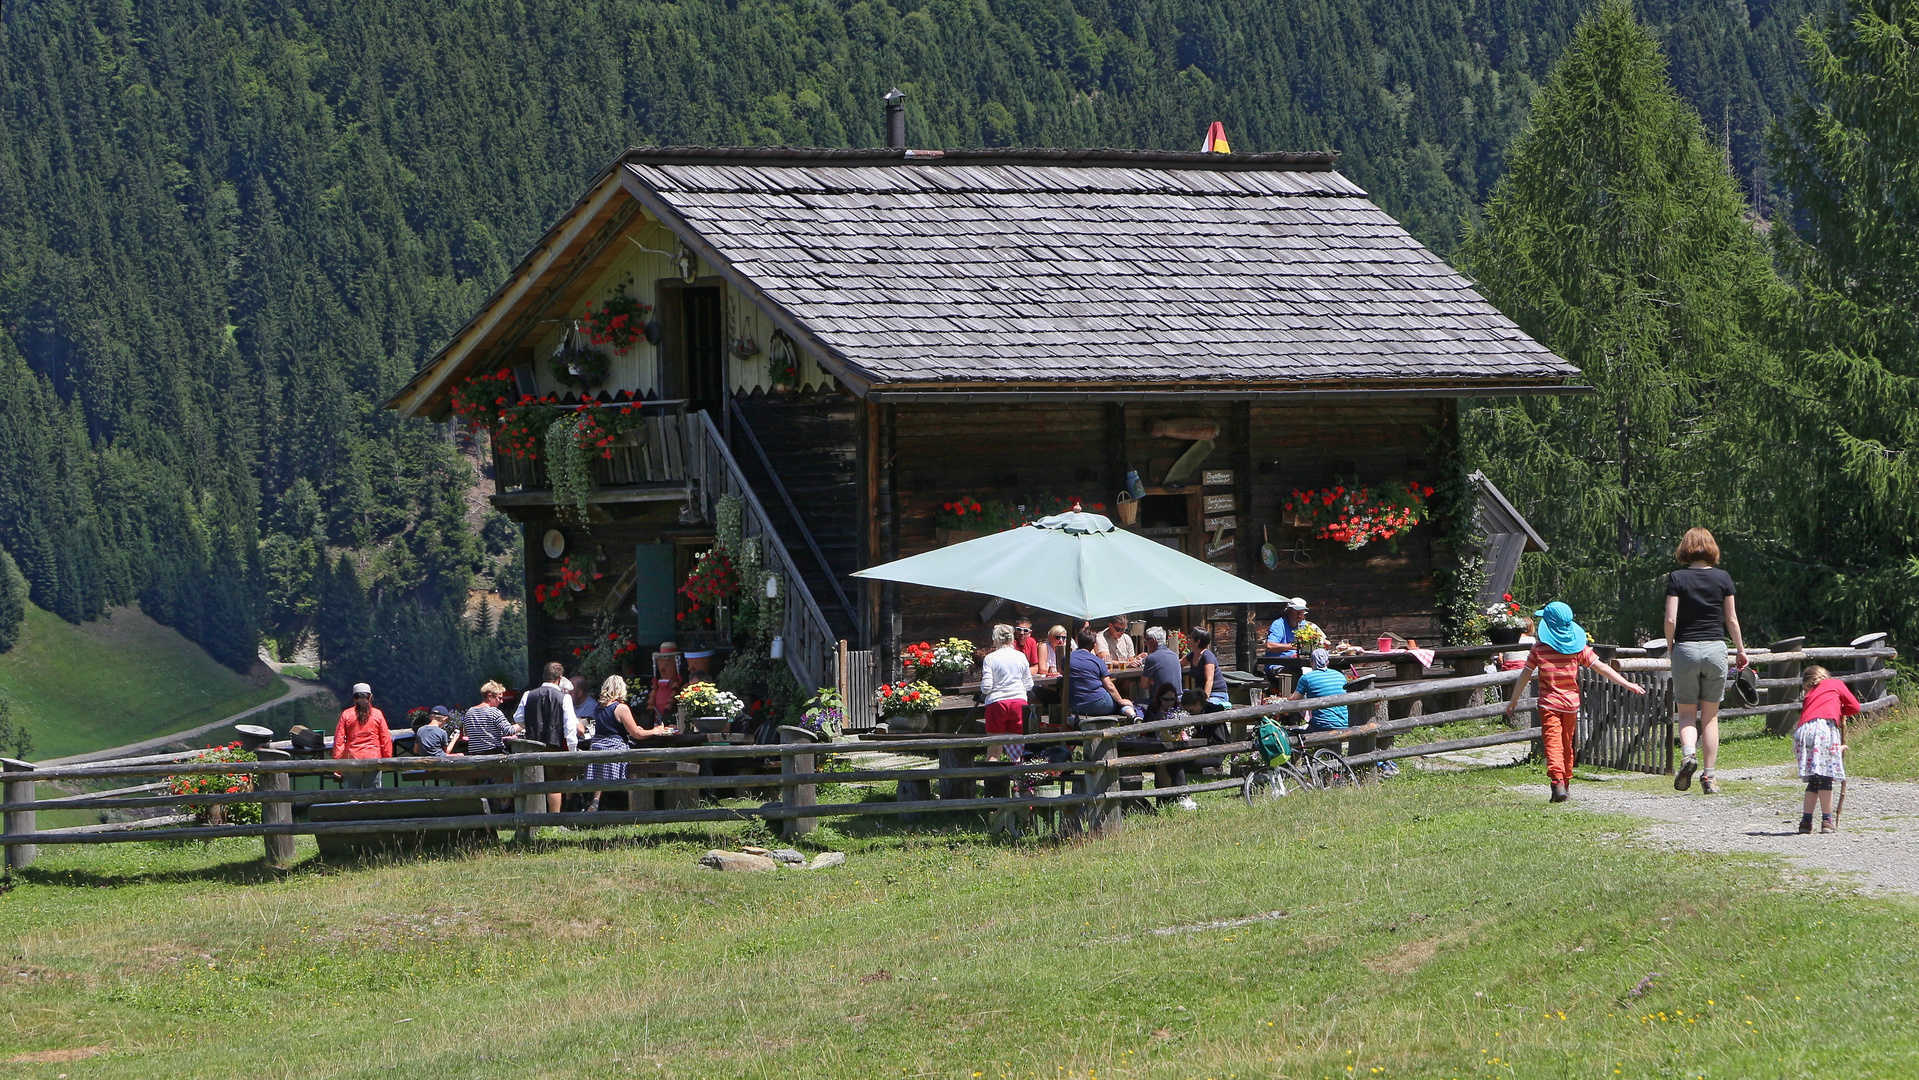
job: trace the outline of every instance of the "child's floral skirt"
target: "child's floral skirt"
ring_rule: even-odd
[[[1825,719],[1816,719],[1802,724],[1795,730],[1794,741],[1800,776],[1804,778],[1819,776],[1840,780],[1845,779],[1841,736],[1836,723]]]

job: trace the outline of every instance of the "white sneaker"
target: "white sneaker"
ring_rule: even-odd
[[[1177,805],[1184,810],[1197,810],[1198,806],[1196,801],[1191,795],[1186,795],[1181,797]]]

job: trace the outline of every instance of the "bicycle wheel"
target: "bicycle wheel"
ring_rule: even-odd
[[[1281,768],[1256,768],[1246,774],[1242,782],[1242,795],[1248,806],[1257,806],[1270,800],[1285,797],[1297,783],[1296,777],[1290,774],[1290,769]]]
[[[1358,785],[1360,781],[1357,773],[1340,754],[1330,749],[1323,748],[1314,752],[1310,760],[1313,766],[1315,785],[1322,788],[1351,787]]]

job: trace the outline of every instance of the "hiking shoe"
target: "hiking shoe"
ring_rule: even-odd
[[[1812,831],[1812,814],[1802,814],[1797,830],[1797,834],[1810,834]]]
[[[1390,761],[1381,762],[1378,767],[1378,772],[1381,777],[1390,778],[1399,775],[1400,770],[1395,761]]]
[[[1823,814],[1822,818],[1820,832],[1823,834],[1837,832],[1837,826],[1835,816],[1831,814]]]
[[[1719,793],[1719,786],[1717,780],[1712,774],[1702,775],[1700,781],[1702,794],[1709,795],[1715,795]]]
[[[1179,808],[1186,810],[1198,810],[1198,805],[1195,799],[1189,795],[1180,797],[1178,804]]]
[[[1681,765],[1674,778],[1673,785],[1675,790],[1682,791],[1689,790],[1693,776],[1698,768],[1697,758],[1687,757]]]
[[[1562,782],[1553,782],[1551,786],[1551,794],[1548,802],[1559,803],[1569,800],[1569,785]]]

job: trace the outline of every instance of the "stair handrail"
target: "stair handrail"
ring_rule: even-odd
[[[833,592],[840,608],[845,613],[849,624],[856,625],[858,620],[853,607],[836,574],[805,521],[736,399],[729,399],[728,407],[735,422],[755,454],[772,485]]]
[[[742,533],[760,538],[764,565],[782,581],[783,597],[782,655],[804,692],[825,685],[828,651],[836,640],[816,601],[756,495],[708,413],[702,409],[689,417],[686,427],[689,472],[698,483],[700,506],[707,521],[716,520],[716,500],[727,493],[738,496],[743,504]]]

